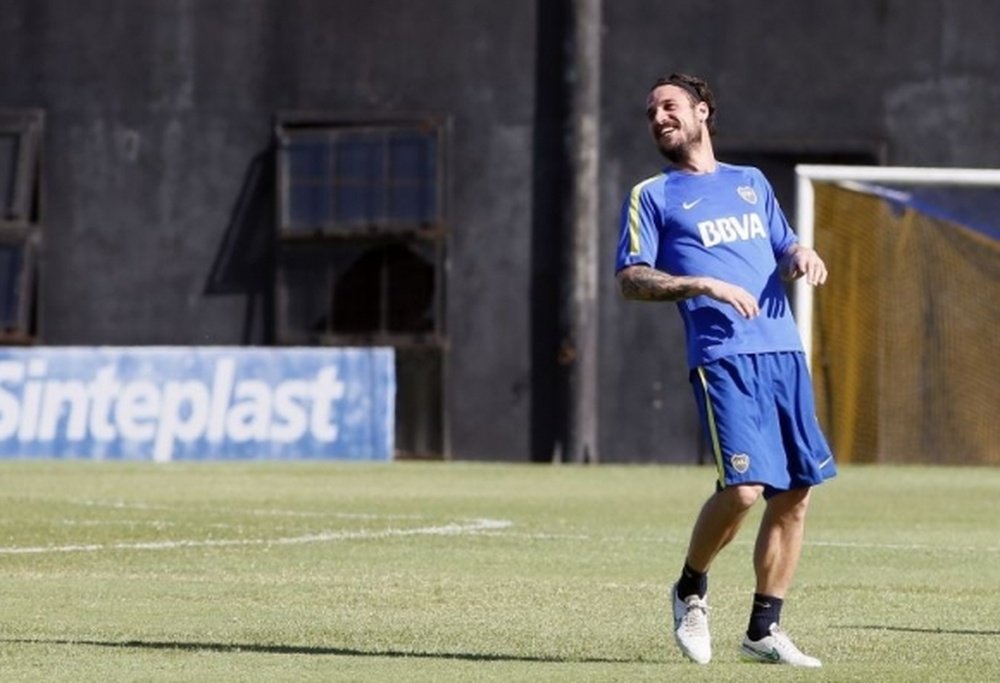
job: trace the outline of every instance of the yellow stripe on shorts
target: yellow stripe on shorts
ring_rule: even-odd
[[[711,400],[709,393],[707,379],[702,367],[698,365],[697,370],[705,396],[706,411],[709,433],[718,474],[718,480],[721,486],[725,487],[725,480],[723,462],[720,443]]]

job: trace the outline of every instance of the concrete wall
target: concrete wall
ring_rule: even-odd
[[[528,256],[530,224],[535,14],[533,2],[371,0],[365,3],[316,0],[103,0],[26,0],[6,3],[0,18],[0,106],[44,107],[48,115],[42,340],[51,344],[236,344],[264,339],[258,323],[248,336],[245,296],[206,296],[205,288],[253,161],[270,143],[272,119],[277,111],[445,113],[453,121],[449,313],[452,437],[456,453],[470,457],[525,457],[528,447],[528,422]]]
[[[559,106],[544,92],[551,80],[553,3],[533,0],[115,0],[8,0],[0,17],[0,107],[41,107],[47,111],[45,243],[41,300],[42,341],[52,344],[233,344],[266,342],[268,330],[259,315],[249,316],[247,296],[209,294],[209,280],[255,160],[269,145],[273,117],[278,111],[417,112],[449,115],[453,121],[448,292],[449,382],[447,404],[454,457],[478,459],[546,459],[550,448],[552,299],[555,255],[550,164]],[[1000,102],[997,52],[1000,5],[986,0],[718,0],[609,0],[605,5],[601,203],[602,251],[600,456],[603,460],[693,460],[699,451],[679,321],[672,307],[620,302],[611,273],[619,204],[632,183],[656,172],[661,164],[644,129],[643,104],[648,85],[661,73],[683,69],[707,76],[719,96],[720,149],[796,151],[883,148],[887,164],[1000,166],[1000,129],[992,123]]]

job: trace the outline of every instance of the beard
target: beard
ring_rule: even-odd
[[[672,145],[667,145],[657,139],[657,145],[660,152],[667,160],[674,164],[678,164],[687,161],[691,155],[691,150],[702,142],[702,132],[700,127],[694,129],[692,134],[686,135],[684,139]]]

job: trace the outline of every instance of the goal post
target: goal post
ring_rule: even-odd
[[[800,164],[795,167],[796,183],[796,230],[800,243],[809,247],[815,247],[815,205],[814,182],[857,183],[861,182],[914,185],[962,186],[966,187],[983,186],[1000,188],[1000,169],[970,169],[966,168],[817,165]],[[812,363],[812,345],[813,289],[802,278],[795,282],[793,309],[806,354],[807,362]]]
[[[1000,401],[1000,374],[994,361],[1000,330],[1000,169],[889,167],[830,165],[797,165],[795,228],[802,245],[817,247],[830,268],[828,284],[816,291],[801,280],[794,284],[793,310],[816,387],[818,412],[840,461],[950,462],[1000,464],[1000,421],[993,416]],[[971,205],[989,225],[964,220]]]

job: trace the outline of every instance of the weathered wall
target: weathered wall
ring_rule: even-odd
[[[206,282],[254,157],[268,146],[275,112],[286,110],[449,114],[453,121],[449,318],[453,442],[457,454],[473,457],[525,457],[528,447],[528,421],[528,255],[530,224],[535,9],[532,2],[374,0],[366,3],[295,0],[126,0],[80,3],[75,0],[26,0],[8,3],[0,17],[0,106],[40,106],[47,110],[46,211],[42,337],[49,344],[237,344],[247,341],[244,296],[206,296]],[[248,341],[261,341],[260,330],[250,333]]]
[[[551,81],[547,20],[559,15],[536,0],[368,0],[8,0],[0,17],[0,107],[43,107],[47,113],[45,172],[47,201],[41,308],[43,341],[52,344],[235,344],[267,340],[259,318],[248,319],[245,297],[208,295],[206,285],[252,163],[269,144],[273,117],[278,111],[425,112],[452,117],[448,332],[450,341],[448,407],[453,455],[459,458],[545,459],[552,411],[546,350],[550,348],[554,234],[548,159],[559,105],[535,88]],[[720,149],[835,149],[853,144],[884,146],[887,164],[1000,166],[1000,130],[992,121],[1000,106],[999,5],[988,0],[722,0],[611,0],[605,3],[601,204],[602,237],[600,457],[605,460],[693,460],[698,448],[679,321],[672,307],[624,303],[618,298],[611,271],[620,202],[632,183],[656,172],[660,164],[644,128],[643,101],[650,82],[663,71],[686,70],[707,76],[719,97]]]

